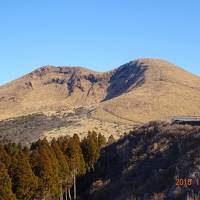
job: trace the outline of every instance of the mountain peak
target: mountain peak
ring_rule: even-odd
[[[4,86],[0,87],[0,118],[7,118],[7,116],[12,116],[25,114],[33,112],[56,110],[69,105],[73,107],[86,106],[94,106],[104,107],[104,111],[100,111],[104,114],[105,110],[105,106],[110,105],[106,109],[110,112],[127,112],[127,119],[130,120],[130,116],[135,116],[134,113],[141,112],[137,109],[143,110],[147,116],[145,119],[156,118],[162,114],[164,109],[165,116],[173,111],[172,107],[178,102],[175,110],[179,110],[183,114],[187,114],[181,111],[188,110],[189,105],[192,109],[197,103],[189,104],[191,97],[196,102],[200,89],[200,78],[162,59],[146,58],[139,58],[139,59],[131,61],[109,72],[97,72],[78,66],[73,67],[67,66],[54,66],[50,65],[44,66]],[[182,100],[178,99],[183,96],[183,92],[188,94],[188,101],[186,108],[179,109],[179,105]],[[158,104],[163,107],[158,109]],[[180,113],[173,113],[177,115]]]
[[[59,66],[45,65],[47,66],[43,66],[34,71],[35,72],[44,72],[49,73],[47,72],[62,73],[74,73],[87,74],[91,73],[95,74],[99,74],[102,72],[97,72],[92,70],[85,67],[77,66]]]
[[[151,64],[155,63],[160,64],[173,64],[168,61],[160,58],[139,58],[135,60],[133,60],[133,62],[137,61],[135,62],[142,63],[146,63]]]

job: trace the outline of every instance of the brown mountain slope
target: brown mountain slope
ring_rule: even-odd
[[[2,119],[4,114],[6,117],[36,112],[58,110],[63,107],[70,108],[73,106],[90,105],[100,101],[104,98],[106,91],[107,84],[109,79],[109,74],[106,73],[104,74],[97,73],[83,68],[77,67],[72,68],[68,67],[57,67],[46,66],[48,67],[43,67],[27,75],[0,88],[0,93],[1,117]]]
[[[71,134],[78,131],[85,132],[89,129],[96,129],[105,133],[115,133],[129,130],[132,125],[158,119],[168,119],[174,115],[192,115],[195,113],[200,115],[200,106],[199,102],[200,96],[200,78],[166,61],[158,59],[140,59],[130,62],[112,71],[103,73],[96,72],[80,67],[58,67],[48,66],[40,68],[25,76],[5,85],[0,87],[0,119],[3,120],[10,118],[41,112],[48,116],[57,116],[61,119],[65,118],[68,121],[76,122],[76,127],[72,126],[67,128],[63,125],[62,127],[52,127],[51,131],[45,132],[39,135],[53,136],[61,134],[61,132]],[[58,128],[62,128],[62,131],[58,131]],[[100,129],[103,125],[104,130]]]
[[[116,80],[121,85],[126,84],[127,86],[123,93],[115,98],[109,100],[102,103],[96,111],[96,115],[104,116],[104,119],[111,118],[114,116],[122,117],[130,121],[146,122],[150,120],[163,119],[168,119],[172,116],[177,115],[198,115],[200,114],[200,106],[199,102],[200,96],[200,78],[174,65],[162,60],[145,59],[141,59],[135,62],[131,62],[121,67],[120,73],[126,75],[123,80],[123,75],[120,82],[118,77]],[[129,87],[129,82],[131,82],[131,72],[128,77],[125,72],[134,66],[136,64],[140,70],[137,76],[133,78],[135,80]],[[110,113],[106,115],[102,113]],[[116,83],[116,88],[118,87]]]

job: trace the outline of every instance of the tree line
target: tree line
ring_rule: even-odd
[[[21,146],[23,145],[13,143],[7,144],[0,144],[0,200],[65,200],[77,200],[76,183],[77,177],[83,176],[88,171],[94,170],[94,166],[100,155],[100,150],[106,143],[106,139],[102,134],[94,132],[88,132],[87,138],[86,136],[81,142],[77,134],[72,137],[62,137],[57,139],[53,139],[50,143],[45,139],[39,140],[31,144],[30,148]]]

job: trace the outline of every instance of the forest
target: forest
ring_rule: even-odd
[[[24,146],[20,144],[11,143],[7,144],[0,144],[0,200],[73,200],[77,200],[77,194],[76,181],[78,177],[82,177],[88,172],[94,171],[94,166],[100,156],[100,149],[106,145],[106,138],[100,133],[92,132],[88,132],[88,136],[81,140],[77,134],[74,134],[73,137],[62,137],[48,142],[45,138],[31,144],[30,147]],[[113,138],[111,135],[110,142]]]

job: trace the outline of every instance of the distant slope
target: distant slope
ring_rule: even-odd
[[[60,67],[46,66],[38,69],[12,82],[0,87],[0,120],[19,117],[32,114],[42,113],[47,116],[67,116],[70,112],[74,113],[74,111],[80,108],[86,109],[87,116],[83,119],[79,112],[75,112],[74,118],[80,122],[80,130],[86,132],[88,128],[84,129],[87,119],[89,120],[92,128],[100,128],[100,124],[109,123],[109,127],[116,127],[123,125],[125,131],[130,130],[130,126],[139,125],[150,120],[162,119],[167,120],[174,115],[200,115],[200,106],[199,102],[200,96],[200,77],[194,75],[164,60],[143,58],[125,64],[109,72],[101,73],[92,71],[88,69],[80,67]],[[117,130],[110,128],[111,132],[118,136]],[[73,131],[73,125],[70,128],[70,135]]]
[[[199,186],[195,174],[200,174],[199,165],[200,165],[199,158],[200,149],[198,145],[200,141],[200,128],[186,125],[173,125],[163,122],[151,122],[133,131],[129,134],[115,143],[107,147],[102,150],[101,157],[96,166],[95,171],[84,178],[79,186],[79,187],[82,192],[82,199],[95,200],[99,200],[103,199],[108,200],[118,200],[139,199],[160,200],[168,199],[179,200],[186,199],[187,194],[191,199],[198,199]],[[192,178],[192,182],[191,186],[176,187],[176,178],[188,179]],[[196,195],[196,197],[192,198],[192,195]]]
[[[123,135],[124,131],[132,130],[133,126],[125,124],[99,120],[90,117],[90,110],[83,108],[77,108],[77,109],[67,112],[52,113],[48,115],[47,114],[39,113],[32,114],[5,120],[0,121],[0,142],[3,141],[7,143],[12,142],[28,145],[37,140],[45,137],[49,140],[67,135],[72,137],[74,133],[79,134],[81,139],[88,134],[88,131],[92,131],[101,132],[107,138],[112,134],[117,138],[122,135]]]

